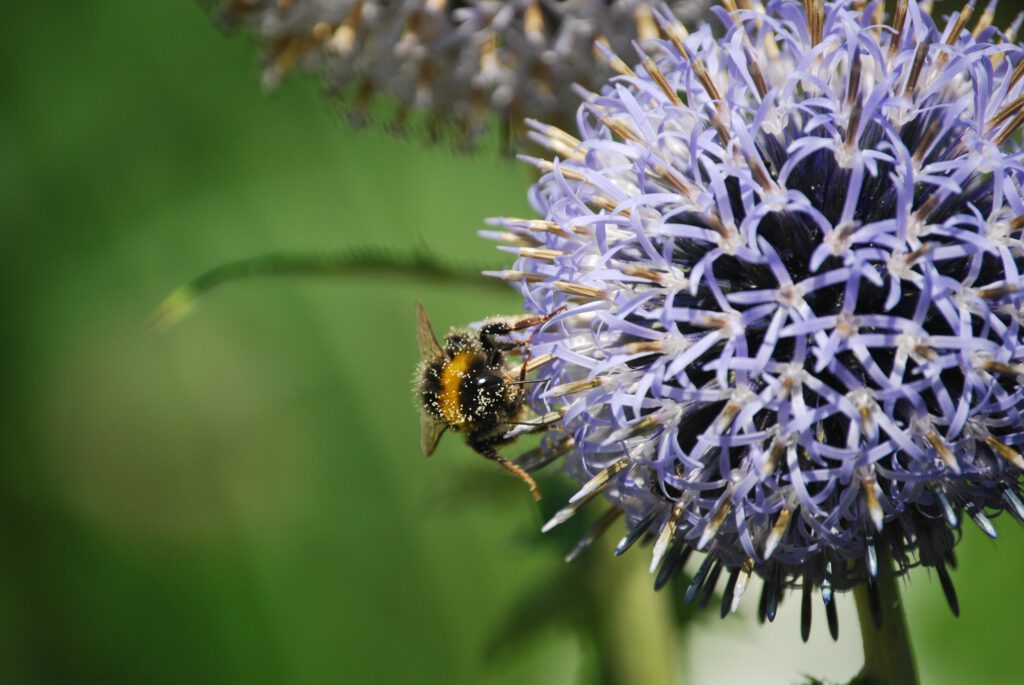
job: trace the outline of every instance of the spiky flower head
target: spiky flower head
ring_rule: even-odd
[[[627,51],[633,39],[643,42],[660,37],[649,3],[638,0],[472,0],[466,3],[436,0],[227,0],[220,13],[227,25],[248,24],[265,50],[264,83],[272,87],[297,66],[323,73],[331,89],[346,96],[356,119],[363,119],[375,94],[391,95],[400,105],[395,123],[402,129],[412,111],[426,112],[431,135],[439,136],[451,128],[463,143],[471,143],[480,133],[488,110],[517,125],[525,116],[569,123],[578,103],[570,88],[577,83],[595,89],[612,73],[604,50]],[[677,17],[697,16],[707,0],[687,0],[670,4]]]
[[[820,588],[835,635],[833,592],[865,583],[871,593],[882,556],[893,559],[899,574],[918,564],[936,569],[954,611],[957,605],[947,570],[963,513],[994,538],[990,514],[1006,510],[1020,519],[1024,432],[1024,244],[1024,167],[1016,135],[1024,119],[1024,51],[990,24],[990,10],[971,26],[972,4],[937,23],[916,0],[900,0],[892,19],[848,1],[778,0],[720,12],[725,34],[718,38],[706,25],[691,35],[663,11],[655,14],[666,39],[647,46],[636,69],[625,69],[577,112],[578,136],[536,124],[535,137],[558,155],[552,160],[531,160],[544,173],[529,195],[540,220],[497,219],[518,258],[514,270],[497,274],[518,283],[531,312],[568,307],[533,338],[533,357],[547,360],[530,400],[536,413],[563,412],[565,433],[548,437],[583,487],[547,526],[551,527],[600,494],[626,517],[628,531],[619,551],[646,535],[654,539],[652,567],[663,584],[692,549],[707,553],[688,591],[689,598],[726,575],[723,612],[735,608],[752,573],[765,578],[760,612],[770,618],[787,588],[802,587],[805,638],[809,627],[812,588]]]

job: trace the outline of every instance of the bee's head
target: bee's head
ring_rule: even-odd
[[[519,388],[506,382],[504,376],[494,369],[481,369],[470,375],[465,382],[468,387],[464,387],[464,396],[467,401],[469,412],[477,421],[491,418],[515,402],[519,392]]]

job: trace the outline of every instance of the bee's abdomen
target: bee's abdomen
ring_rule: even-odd
[[[428,362],[420,374],[420,384],[418,390],[420,394],[421,404],[431,415],[440,420],[445,421],[440,409],[440,398],[442,391],[441,377],[444,365],[444,361]]]

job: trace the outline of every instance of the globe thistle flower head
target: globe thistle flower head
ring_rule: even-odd
[[[627,67],[579,108],[576,135],[534,123],[533,136],[555,153],[551,160],[527,158],[543,172],[529,197],[541,219],[496,219],[518,260],[513,270],[494,274],[517,283],[531,312],[568,308],[533,339],[534,355],[551,355],[529,400],[537,413],[563,412],[564,433],[548,439],[572,443],[564,462],[582,488],[547,526],[553,527],[599,495],[625,514],[628,531],[619,552],[645,536],[654,540],[651,567],[662,584],[694,549],[707,553],[686,595],[692,600],[724,577],[723,614],[735,609],[752,574],[765,579],[760,611],[770,619],[787,589],[802,587],[804,638],[809,630],[812,589],[820,589],[833,635],[837,634],[833,592],[865,583],[872,592],[882,559],[893,558],[898,574],[917,564],[936,569],[953,611],[958,608],[947,570],[964,516],[994,538],[993,512],[1024,518],[1020,487],[1024,458],[1024,281],[1024,171],[1017,134],[1024,120],[1024,51],[991,25],[991,7],[972,25],[973,4],[937,22],[924,4],[902,0],[888,21],[877,3],[778,0],[720,12],[725,34],[717,38],[706,25],[691,35],[663,9],[654,14],[666,39],[643,47],[636,69]]]
[[[272,88],[297,67],[322,73],[330,87],[351,102],[353,120],[362,122],[376,94],[385,94],[399,103],[394,126],[403,131],[414,112],[426,113],[429,134],[437,138],[452,129],[463,144],[470,144],[482,133],[486,113],[492,111],[516,126],[525,116],[570,123],[577,104],[570,87],[577,83],[594,89],[612,73],[594,42],[625,52],[633,40],[648,41],[660,36],[650,3],[633,0],[535,0],[448,2],[444,0],[227,0],[220,14],[226,26],[249,25],[265,50],[264,84]],[[707,4],[702,0],[671,3],[677,17],[696,16]]]

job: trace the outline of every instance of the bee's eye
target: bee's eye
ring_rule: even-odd
[[[501,377],[492,374],[485,374],[477,377],[475,381],[475,385],[477,389],[483,392],[494,392],[501,389],[503,382]]]
[[[474,377],[471,382],[472,391],[466,399],[470,403],[467,407],[467,413],[481,419],[492,415],[505,401],[505,385],[502,376],[486,373]]]

